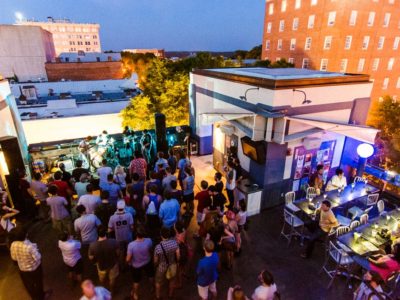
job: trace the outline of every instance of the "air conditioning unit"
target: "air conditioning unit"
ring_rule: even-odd
[[[303,141],[303,146],[304,146],[306,150],[319,149],[321,145],[322,141],[320,138],[304,138]]]
[[[218,128],[220,128],[221,132],[225,134],[225,135],[232,136],[230,135],[234,134],[235,128],[234,126],[226,125],[222,125]]]

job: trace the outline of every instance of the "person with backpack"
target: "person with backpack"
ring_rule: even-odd
[[[157,194],[158,189],[156,185],[152,185],[151,187],[150,185],[150,193],[144,196],[143,199],[143,207],[146,213],[146,222],[148,229],[152,232],[154,230],[159,227],[159,219],[158,214],[160,205],[162,200],[161,196]]]

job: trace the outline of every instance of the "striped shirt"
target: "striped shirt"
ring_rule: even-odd
[[[37,248],[37,244],[33,243],[28,240],[23,241],[14,241],[11,245],[10,249],[11,257],[13,260],[18,262],[19,269],[24,272],[31,272],[36,270],[40,266],[41,262],[41,256]]]

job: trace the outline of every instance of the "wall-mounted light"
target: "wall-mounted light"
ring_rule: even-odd
[[[5,175],[9,175],[9,171],[5,158],[4,153],[0,148],[0,169],[2,174]]]
[[[357,154],[362,158],[367,158],[371,157],[374,153],[374,148],[371,144],[363,143],[359,145],[358,144],[357,150]]]
[[[259,90],[259,87],[254,87],[256,88],[250,88],[246,90],[244,96],[243,96],[238,97],[242,100],[247,102],[247,93],[251,90]]]
[[[293,89],[293,92],[299,92],[303,94],[304,95],[304,99],[302,103],[303,105],[306,104],[310,104],[312,101],[308,99],[307,100],[307,96],[305,92],[301,90],[295,89]]]

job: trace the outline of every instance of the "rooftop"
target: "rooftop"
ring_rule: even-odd
[[[355,74],[328,72],[305,69],[291,68],[271,68],[254,67],[250,68],[230,68],[208,69],[196,69],[192,72],[195,74],[233,81],[239,82],[271,89],[295,87],[315,85],[342,84],[357,83],[365,83],[369,82],[369,75],[359,74]]]

